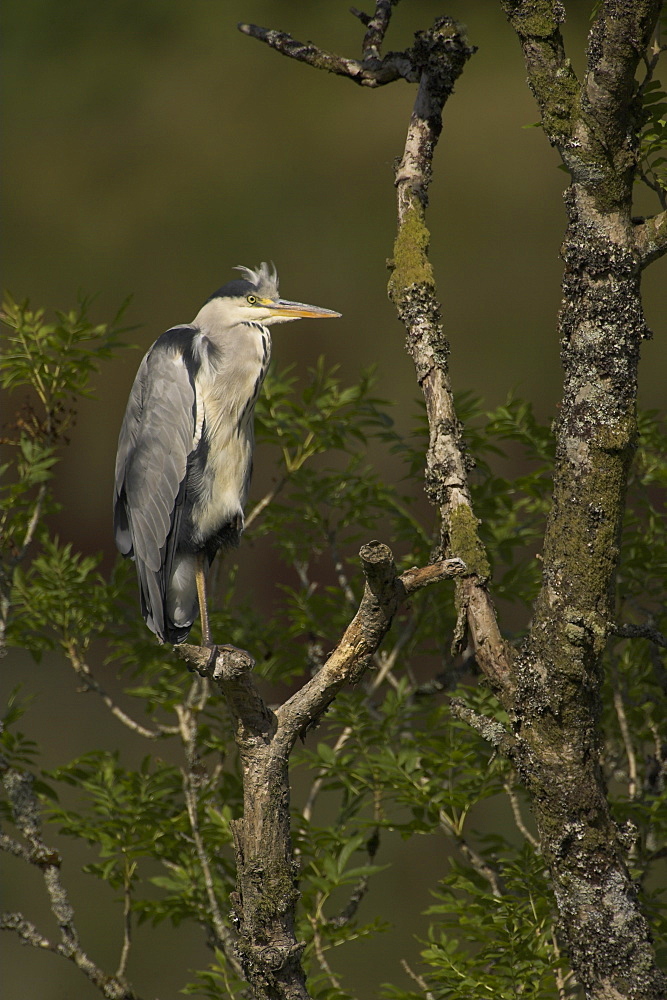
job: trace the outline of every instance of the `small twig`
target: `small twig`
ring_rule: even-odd
[[[660,44],[659,33],[659,26],[654,41],[651,47],[651,59],[645,50],[642,55],[642,61],[646,69],[646,73],[637,90],[637,96],[642,97],[646,89],[647,84],[652,80],[654,73],[660,59],[661,54],[667,50],[667,45]]]
[[[401,78],[411,82],[418,82],[418,72],[415,67],[410,52],[391,52],[381,60],[373,57],[361,61],[337,55],[320,48],[312,43],[301,43],[287,33],[265,28],[254,24],[240,23],[237,28],[243,33],[259,40],[284,55],[323,70],[346,77],[359,85],[373,88],[384,85]]]
[[[420,988],[424,994],[425,1000],[435,1000],[434,995],[429,989],[426,981],[412,970],[405,959],[401,959],[401,965],[407,974]]]
[[[464,575],[468,571],[465,563],[460,558],[456,557],[439,561],[421,568],[414,567],[404,572],[400,578],[401,583],[407,596],[431,584],[447,579]]]
[[[352,920],[356,914],[361,902],[367,893],[369,886],[369,880],[368,876],[364,876],[359,881],[353,890],[347,903],[336,917],[331,918],[326,922],[331,926],[338,928],[342,928]]]
[[[439,810],[439,823],[442,830],[454,840],[460,852],[477,873],[487,880],[490,886],[494,897],[499,898],[504,894],[501,876],[485,859],[472,848],[463,836],[455,827],[444,810]]]
[[[555,933],[552,929],[551,936],[551,941],[554,953],[557,960],[555,964],[555,976],[556,984],[559,1000],[567,1000],[566,984],[565,977],[559,963],[560,953]]]
[[[44,853],[34,848],[28,848],[3,832],[0,832],[0,849],[19,858],[28,863],[38,866],[49,860],[53,863],[56,863],[56,857],[59,861],[59,856],[45,856]]]
[[[5,912],[0,915],[0,929],[15,931],[18,935],[22,944],[51,951],[57,954],[59,953],[58,946],[54,944],[37,930],[37,928],[20,913],[16,912]]]
[[[631,801],[637,797],[638,777],[636,757],[629,728],[623,699],[620,688],[620,680],[616,664],[612,660],[612,668],[613,700],[628,764],[628,796]]]
[[[6,643],[5,638],[10,610],[10,594],[13,577],[13,570],[25,557],[28,548],[33,538],[38,525],[47,489],[44,482],[40,487],[35,501],[35,505],[22,542],[17,551],[8,561],[8,570],[3,569],[0,573],[3,585],[0,595],[0,656],[4,656],[6,652]]]
[[[18,564],[24,557],[29,546],[34,536],[40,517],[47,491],[46,484],[41,484],[35,503],[35,506],[26,530],[22,545],[12,561],[14,565]]]
[[[362,24],[367,27],[371,20],[371,16],[353,6],[349,8],[351,14],[360,20]]]
[[[293,565],[306,596],[310,597],[317,587],[317,583],[311,581],[308,574],[309,566],[308,562],[294,558]]]
[[[412,637],[416,629],[416,623],[413,617],[410,617],[398,636],[396,641],[390,652],[381,652],[375,656],[378,667],[377,673],[373,675],[369,685],[369,694],[374,693],[387,678],[392,682],[392,686],[396,687],[396,683],[392,678],[391,673],[402,650]]]
[[[155,730],[149,729],[130,717],[124,710],[120,708],[93,675],[89,666],[81,657],[73,642],[69,642],[64,649],[71,665],[82,682],[86,690],[96,692],[110,711],[122,724],[137,734],[147,739],[153,740],[168,735],[175,735],[178,731],[177,727],[158,726]]]
[[[626,624],[614,626],[613,634],[621,638],[644,638],[649,640],[662,648],[667,648],[667,638],[660,632],[652,626],[647,624],[642,625]]]
[[[540,851],[540,846],[539,841],[533,836],[524,823],[521,812],[519,800],[515,790],[515,775],[513,771],[504,785],[505,792],[508,796],[511,806],[515,821],[517,827],[528,843],[532,846],[535,851]]]
[[[244,531],[247,531],[252,524],[273,501],[282,490],[286,484],[289,477],[285,474],[274,487],[270,490],[255,504],[244,522]]]
[[[401,632],[391,652],[387,654],[376,653],[374,659],[378,665],[377,673],[373,674],[368,685],[367,695],[372,695],[386,679],[391,679],[391,672],[402,649],[412,636],[416,627],[412,617]],[[314,806],[326,776],[326,769],[320,769],[313,782],[302,813],[305,820],[310,823]],[[352,727],[347,726],[340,734],[333,748],[334,757],[338,755],[349,739],[353,732]]]
[[[217,898],[209,860],[199,828],[197,813],[197,797],[189,775],[184,772],[183,777],[184,794],[192,833],[198,860],[202,871],[210,912],[214,926],[216,942],[222,949],[227,960],[237,976],[243,980],[243,970],[236,956],[236,943],[232,933],[223,920]]]
[[[199,761],[196,742],[197,736],[196,714],[190,707],[177,705],[176,709],[179,721],[179,727],[187,766],[181,769],[185,803],[198,861],[202,872],[209,910],[213,923],[216,941],[222,949],[236,975],[243,979],[243,970],[236,956],[236,947],[233,935],[223,920],[215,890],[210,861],[204,843],[199,826],[198,811],[198,790],[202,780],[195,771]],[[202,685],[202,679],[198,679],[191,689],[190,696],[195,701],[195,688]]]
[[[381,47],[392,16],[392,8],[398,4],[399,0],[376,0],[376,6],[375,13],[367,20],[363,19],[367,29],[362,46],[362,53],[364,61],[372,58],[379,59]]]
[[[333,972],[325,956],[321,938],[318,928],[316,917],[310,917],[310,922],[313,929],[313,943],[316,956],[322,969],[329,979],[335,990],[342,991],[342,985]]]
[[[638,175],[643,183],[656,194],[663,210],[667,209],[667,193],[663,187],[656,181],[652,179],[640,164],[637,168]]]
[[[30,774],[3,764],[3,783],[12,808],[14,823],[28,843],[31,858],[25,858],[40,867],[49,899],[51,910],[61,933],[61,942],[55,945],[20,914],[4,914],[0,921],[1,928],[15,931],[25,944],[50,950],[72,961],[100,991],[107,1000],[138,1000],[137,994],[124,982],[115,976],[109,976],[92,961],[81,946],[74,920],[74,912],[59,872],[60,860],[58,852],[44,844],[41,833],[41,819],[38,800],[33,788],[33,778]]]
[[[486,740],[510,757],[510,752],[517,749],[517,741],[503,725],[495,719],[480,714],[471,709],[461,699],[451,699],[449,703],[453,715],[466,722],[479,733]]]
[[[127,880],[124,889],[123,931],[123,942],[118,967],[115,974],[116,978],[120,980],[124,980],[131,947],[132,934],[131,913],[131,894],[129,882]]]
[[[302,814],[306,822],[310,822],[312,818],[312,814],[315,802],[321,790],[321,788],[326,776],[326,770],[320,769],[312,784],[308,797],[303,809]],[[333,748],[333,753],[336,757],[346,743],[354,731],[349,725],[340,734]]]
[[[334,563],[334,568],[337,575],[338,583],[343,593],[348,604],[356,607],[357,601],[346,574],[345,569],[336,545],[336,534],[334,530],[327,531],[327,539],[331,551],[331,555]]]

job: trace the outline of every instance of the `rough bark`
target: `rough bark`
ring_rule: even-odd
[[[316,675],[273,713],[264,703],[252,679],[253,660],[247,652],[221,645],[215,651],[182,643],[175,651],[200,675],[211,678],[226,698],[235,722],[235,735],[241,762],[244,793],[243,816],[233,824],[237,870],[237,888],[231,900],[238,934],[238,960],[257,1000],[308,1000],[309,995],[300,959],[304,944],[295,938],[294,913],[299,894],[297,887],[298,867],[293,857],[290,829],[289,758],[296,739],[314,725],[343,685],[360,678],[390,627],[394,614],[409,596],[427,585],[462,574],[466,569],[460,559],[445,560],[397,575],[392,553],[387,546],[374,540],[361,548],[360,557],[367,584],[359,608],[337,646]]]
[[[10,930],[18,935],[22,944],[57,954],[72,962],[89,980],[107,1000],[141,1000],[121,974],[111,975],[104,972],[86,953],[81,944],[73,907],[61,877],[61,859],[58,851],[44,843],[42,831],[42,820],[38,796],[34,789],[34,778],[30,773],[9,766],[4,757],[0,756],[0,774],[12,812],[14,822],[25,841],[24,845],[2,833],[2,848],[21,858],[41,872],[44,882],[52,915],[58,927],[60,940],[54,941],[48,938],[20,913],[6,912],[0,914],[0,930]]]
[[[461,424],[457,419],[448,369],[449,345],[442,327],[440,309],[428,253],[430,236],[425,221],[433,155],[442,127],[442,109],[474,48],[469,47],[464,31],[452,18],[439,18],[431,31],[417,33],[413,56],[420,69],[420,83],[409,125],[404,151],[396,171],[398,226],[388,292],[407,331],[406,346],[413,360],[427,410],[430,437],[426,458],[426,493],[441,514],[441,549],[450,556],[462,558],[469,570],[457,585],[457,602],[462,618],[467,617],[470,635],[477,658],[496,690],[511,683],[510,652],[501,636],[487,585],[491,569],[478,533],[478,523],[472,510]],[[457,639],[463,646],[465,631]]]
[[[647,335],[640,300],[640,270],[667,250],[667,225],[664,212],[648,220],[632,220],[631,203],[641,111],[634,74],[660,12],[661,0],[603,0],[590,31],[587,74],[580,85],[566,56],[559,26],[565,12],[557,0],[501,0],[523,47],[530,85],[541,110],[544,132],[560,153],[573,179],[567,194],[568,225],[562,253],[565,264],[560,329],[565,383],[558,427],[553,502],[545,536],[543,583],[530,632],[521,649],[513,651],[501,636],[488,586],[489,564],[478,534],[468,483],[465,450],[449,384],[448,349],[428,256],[429,234],[425,220],[433,155],[442,127],[442,108],[472,51],[459,24],[440,17],[430,31],[417,33],[414,48],[379,59],[379,51],[389,20],[389,5],[377,3],[373,38],[360,61],[334,56],[280,34],[246,25],[241,29],[289,56],[375,87],[400,77],[420,83],[397,176],[398,222],[389,292],[407,332],[407,345],[426,404],[430,433],[426,464],[426,492],[441,514],[443,553],[460,558],[467,568],[457,583],[458,622],[455,645],[471,640],[479,664],[512,720],[512,732],[455,701],[451,711],[470,723],[513,762],[530,795],[572,965],[590,999],[657,1000],[665,995],[665,980],[656,965],[650,934],[625,862],[625,850],[611,817],[599,760],[599,706],[602,652],[614,625],[613,592],[628,472],[635,446],[637,375],[641,339]],[[291,703],[300,727],[309,716],[297,708],[304,691],[320,711],[338,687],[337,655],[349,662],[346,638],[355,643],[353,624],[328,665]],[[371,17],[359,15],[370,29]]]
[[[650,937],[625,860],[626,853],[611,816],[599,762],[599,707],[602,655],[614,621],[614,588],[629,467],[635,450],[638,364],[642,339],[648,335],[641,306],[640,277],[647,255],[639,249],[631,210],[641,108],[636,96],[635,71],[655,26],[661,3],[655,0],[630,4],[603,2],[589,34],[587,71],[580,85],[566,59],[559,25],[559,4],[507,2],[503,5],[522,45],[531,88],[540,107],[545,132],[570,172],[572,182],[566,194],[568,224],[562,251],[565,266],[559,326],[564,383],[558,426],[553,501],[546,529],[543,557],[543,581],[530,632],[516,661],[517,690],[512,702],[515,730],[523,749],[515,760],[531,798],[573,967],[590,998],[628,997],[657,999],[665,995],[665,979],[657,968]]]

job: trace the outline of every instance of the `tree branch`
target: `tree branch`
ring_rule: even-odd
[[[522,46],[528,74],[528,83],[542,115],[542,125],[551,144],[557,146],[565,161],[569,149],[576,150],[575,124],[576,118],[574,113],[579,97],[579,88],[576,76],[566,56],[560,25],[565,20],[565,11],[562,3],[551,0],[501,0],[501,5]]]
[[[621,638],[644,638],[663,648],[667,648],[667,637],[650,625],[621,624],[614,627],[613,634]]]
[[[238,30],[247,35],[263,42],[283,55],[305,63],[313,67],[345,77],[362,86],[373,88],[381,86],[402,78],[410,82],[417,82],[409,51],[388,53],[382,60],[372,53],[375,42],[369,42],[369,53],[362,61],[337,55],[322,49],[310,42],[305,43],[297,41],[287,33],[247,23],[239,23]],[[380,24],[377,29],[372,31],[371,38],[376,40],[380,38]]]
[[[667,252],[667,209],[654,216],[636,224],[634,228],[635,244],[640,255],[642,267],[645,267],[662,256]]]
[[[658,969],[647,923],[641,912],[609,806],[599,760],[599,710],[603,655],[614,617],[615,581],[628,476],[636,444],[636,410],[640,345],[647,332],[641,305],[639,235],[631,216],[633,183],[637,164],[641,116],[634,75],[661,8],[661,0],[639,0],[635,4],[601,0],[589,37],[586,74],[580,88],[567,63],[557,25],[563,7],[545,0],[503,0],[504,7],[518,35],[547,136],[558,148],[573,180],[565,196],[569,219],[562,252],[565,264],[559,327],[564,383],[558,423],[552,506],[548,515],[543,550],[543,578],[529,633],[515,658],[516,696],[504,703],[523,752],[512,757],[531,800],[573,967],[590,1000],[612,996],[657,1000],[664,995],[665,981]]]
[[[115,702],[96,679],[87,663],[80,655],[74,643],[70,641],[65,650],[71,665],[87,691],[93,691],[99,695],[113,716],[129,729],[144,738],[154,740],[169,735],[175,735],[178,731],[178,727],[159,726],[155,729],[150,729],[135,720],[121,708]]]
[[[0,761],[0,768],[16,826],[28,843],[27,851],[10,838],[3,838],[3,847],[32,864],[40,868],[49,898],[51,910],[60,929],[61,943],[55,944],[39,933],[34,925],[17,913],[3,914],[0,920],[0,928],[14,931],[25,944],[50,950],[72,961],[108,1000],[139,1000],[138,996],[122,977],[108,975],[93,962],[82,948],[74,921],[74,912],[61,879],[59,868],[61,863],[58,852],[44,844],[41,833],[41,822],[38,799],[34,792],[32,775],[8,766],[5,761]]]
[[[511,651],[500,635],[487,583],[491,569],[479,536],[468,484],[468,473],[461,426],[456,414],[448,369],[449,346],[442,328],[432,269],[427,255],[430,238],[425,219],[433,156],[442,128],[442,109],[467,61],[473,53],[460,26],[450,18],[439,18],[430,32],[419,32],[414,50],[420,69],[420,84],[408,130],[403,156],[396,171],[398,226],[388,292],[407,331],[407,344],[426,403],[430,436],[426,462],[426,492],[432,504],[440,509],[443,551],[466,562],[467,573],[457,586],[457,606],[464,609],[478,662],[495,688],[511,685]]]
[[[281,736],[290,744],[320,717],[337,692],[346,682],[358,680],[389,628],[396,611],[409,595],[436,580],[459,575],[464,571],[461,559],[444,560],[437,564],[420,570],[412,569],[397,578],[391,549],[379,542],[371,542],[359,551],[366,582],[365,590],[357,612],[338,645],[319,672],[287,701],[277,712]]]
[[[479,714],[468,706],[459,698],[450,699],[449,705],[453,715],[465,722],[478,732],[484,739],[499,750],[510,759],[515,759],[517,755],[518,745],[517,741],[502,724],[495,719]]]
[[[376,0],[375,12],[368,20],[362,18],[367,27],[362,46],[362,52],[364,60],[371,58],[378,59],[385,35],[388,29],[394,6],[398,4],[399,0]],[[351,11],[359,17],[359,12]]]
[[[236,739],[241,749],[251,749],[257,740],[264,745],[276,734],[276,718],[273,712],[267,707],[258,691],[251,674],[255,664],[254,659],[245,651],[229,645],[217,646],[212,650],[183,643],[174,647],[174,652],[202,677],[208,677],[216,684],[226,700],[237,724]]]

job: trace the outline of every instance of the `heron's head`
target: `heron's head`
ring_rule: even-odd
[[[280,298],[278,287],[278,277],[274,266],[263,262],[256,271],[239,265],[236,269],[242,272],[244,277],[230,282],[220,288],[209,298],[202,311],[214,308],[216,321],[231,327],[239,323],[256,322],[267,325],[291,321],[302,318],[329,318],[338,317],[342,314],[335,311],[299,302],[290,301]]]

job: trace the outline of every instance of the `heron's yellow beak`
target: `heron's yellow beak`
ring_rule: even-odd
[[[261,305],[271,310],[274,315],[289,318],[333,318],[342,316],[339,312],[315,306],[297,302],[282,300],[260,299]]]

